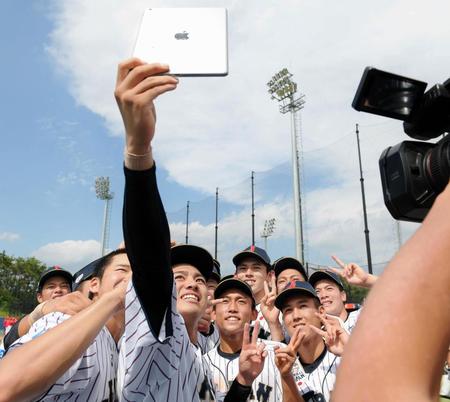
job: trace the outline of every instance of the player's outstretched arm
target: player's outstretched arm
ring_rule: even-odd
[[[446,190],[438,197],[423,224],[416,233],[401,249],[386,269],[369,295],[364,309],[348,343],[337,376],[337,380],[332,401],[378,401],[437,401],[442,368],[450,340],[450,294],[449,290],[450,276],[450,185]]]
[[[126,282],[122,282],[112,291],[107,293],[94,303],[79,313],[36,338],[16,348],[12,348],[0,362],[0,402],[21,401],[28,401],[37,397],[48,390],[84,353],[108,320],[113,314],[123,307],[126,287]]]
[[[167,220],[157,187],[151,144],[155,131],[156,115],[153,101],[158,96],[177,87],[178,80],[174,77],[164,74],[169,71],[169,66],[158,64],[147,64],[137,59],[130,59],[120,64],[118,68],[115,96],[123,119],[126,135],[125,160],[125,186],[123,216],[123,230],[127,252],[133,272],[133,283],[149,323],[155,332],[159,332],[166,308],[170,304],[173,280],[170,264],[170,234]]]
[[[90,304],[90,300],[83,295],[79,291],[74,291],[58,298],[46,301],[42,303],[31,313],[23,317],[13,326],[4,339],[5,350],[7,351],[14,342],[29,331],[32,324],[43,316],[49,313],[58,311],[69,315],[73,315],[84,309]]]

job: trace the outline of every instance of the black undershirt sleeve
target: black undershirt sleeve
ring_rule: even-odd
[[[150,326],[154,334],[159,334],[166,310],[170,307],[173,282],[173,277],[170,260],[170,234],[167,219],[157,186],[155,165],[151,169],[143,171],[133,171],[124,167],[125,179],[123,214],[123,230],[126,249],[133,273],[133,284]],[[169,322],[166,331],[166,336],[170,335],[171,326]]]
[[[232,383],[224,399],[224,402],[238,402],[242,401],[242,402],[246,401],[249,396],[251,392],[251,386],[248,386],[242,385],[235,379]]]
[[[3,341],[5,350],[6,353],[10,347],[16,340],[20,338],[18,331],[18,329],[20,322],[23,318],[23,317],[15,323],[4,337]]]

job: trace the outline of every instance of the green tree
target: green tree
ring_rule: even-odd
[[[343,280],[344,288],[346,292],[347,296],[347,302],[350,303],[360,303],[362,304],[367,295],[369,291],[369,289],[356,286],[348,284],[345,280]]]
[[[25,314],[30,312],[36,305],[36,294],[39,278],[45,267],[41,262],[34,258],[18,258],[9,256],[3,251],[0,255],[0,306],[5,310],[13,314]]]

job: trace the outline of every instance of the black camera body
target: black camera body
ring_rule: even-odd
[[[450,131],[450,79],[443,84],[437,84],[426,92],[426,83],[368,67],[365,70],[354,99],[352,105],[357,110],[402,120],[405,133],[413,138],[427,141],[442,135],[442,139],[435,143],[418,141],[405,141],[384,150],[379,159],[379,164],[385,204],[393,217],[398,220],[422,222],[437,196],[450,181],[450,136],[444,134]]]

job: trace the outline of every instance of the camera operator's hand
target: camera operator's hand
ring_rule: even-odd
[[[136,58],[132,58],[121,63],[118,68],[115,95],[124,123],[126,132],[126,152],[132,156],[141,156],[150,153],[150,145],[154,135],[156,119],[155,108],[153,102],[155,98],[164,93],[175,89],[178,83],[178,79],[169,75],[161,75],[169,72],[169,66],[161,64],[147,64]],[[151,165],[146,167],[147,169],[153,165],[153,159],[151,159]]]
[[[353,285],[367,288],[371,288],[375,283],[379,277],[370,274],[366,272],[356,263],[352,263],[346,264],[336,256],[333,255],[332,258],[338,265],[340,268],[329,267],[330,270],[339,275],[346,280],[349,284]]]

